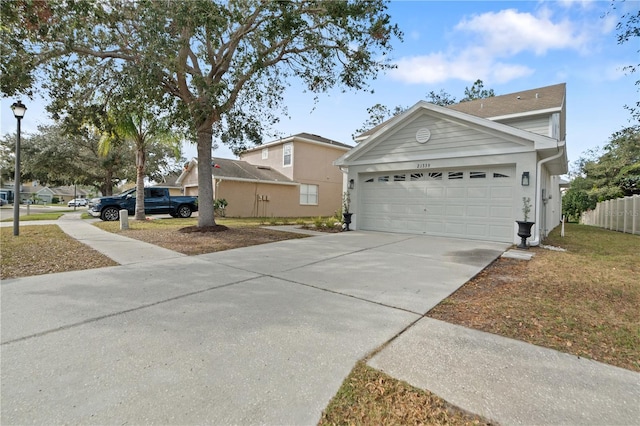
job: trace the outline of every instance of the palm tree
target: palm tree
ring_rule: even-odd
[[[101,139],[100,148],[103,153],[108,153],[114,143],[125,142],[131,142],[135,150],[136,180],[136,205],[134,219],[139,220],[145,220],[144,191],[145,166],[149,149],[155,144],[163,144],[171,147],[176,158],[180,157],[180,141],[176,134],[172,131],[161,118],[149,111],[135,114],[118,112],[111,110],[110,119],[113,125],[111,134],[107,134]]]

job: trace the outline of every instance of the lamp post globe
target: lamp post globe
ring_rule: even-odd
[[[20,193],[20,150],[21,128],[21,120],[24,116],[27,109],[25,105],[20,100],[11,105],[13,113],[17,121],[17,136],[15,154],[15,164],[14,187],[13,235],[18,237],[19,233],[19,215]]]

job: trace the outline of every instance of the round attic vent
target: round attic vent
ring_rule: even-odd
[[[431,134],[430,130],[426,128],[420,128],[417,132],[415,137],[417,142],[422,144],[427,142],[430,138]]]

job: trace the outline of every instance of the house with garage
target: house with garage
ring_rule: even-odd
[[[421,101],[403,113],[358,136],[358,145],[334,162],[345,174],[345,185],[350,191],[353,228],[357,229],[454,237],[514,243],[519,242],[516,220],[523,220],[524,198],[531,205],[528,221],[535,221],[530,242],[536,244],[561,222],[560,176],[568,171],[565,136],[566,120],[566,84],[558,84],[510,94],[480,99],[443,107]]]
[[[353,147],[320,136],[307,133],[300,133],[241,152],[238,160],[215,158],[211,169],[215,200],[225,199],[227,203],[225,210],[226,215],[232,217],[300,217],[329,216],[340,210],[343,187],[343,173],[332,163]],[[176,183],[183,187],[185,195],[198,195],[197,159],[192,159],[185,167]]]

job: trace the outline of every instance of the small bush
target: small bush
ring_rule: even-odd
[[[301,218],[297,218],[299,219],[296,219],[295,224],[298,225],[305,225],[306,222]]]
[[[313,219],[313,222],[316,228],[321,228],[327,225],[326,224],[324,220],[321,216],[317,217],[318,218]]]

